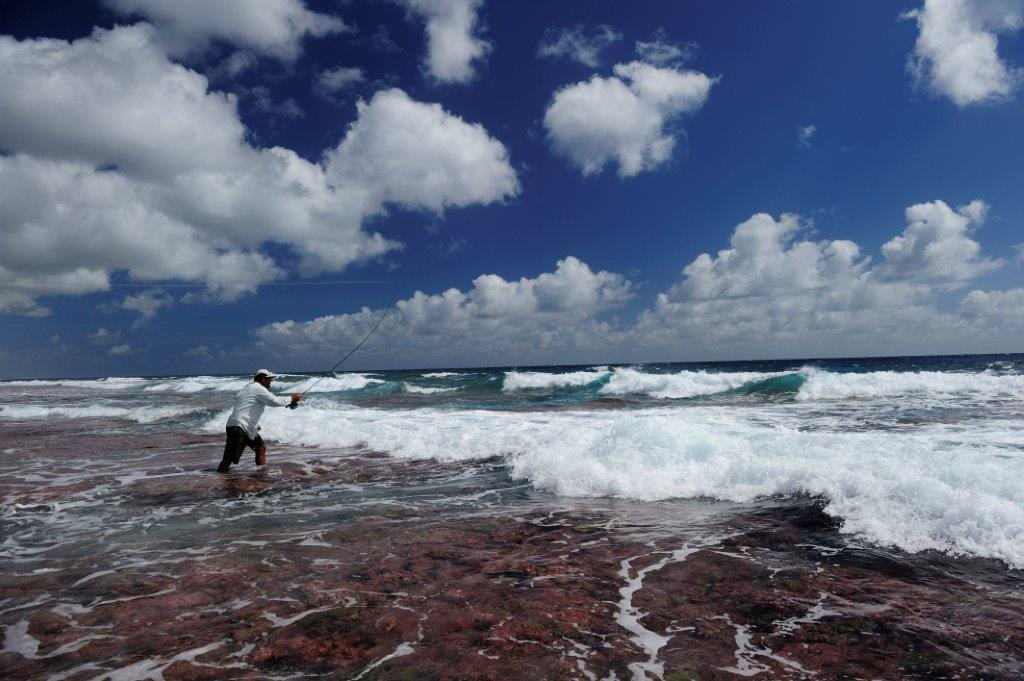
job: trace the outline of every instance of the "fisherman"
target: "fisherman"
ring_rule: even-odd
[[[235,395],[233,410],[226,424],[226,442],[222,459],[217,472],[227,473],[231,464],[238,464],[245,447],[250,447],[255,453],[256,466],[263,466],[266,462],[266,447],[259,433],[259,421],[266,406],[279,407],[294,407],[302,397],[302,393],[292,393],[290,397],[277,397],[268,390],[277,375],[266,369],[260,369],[254,374],[253,381]]]

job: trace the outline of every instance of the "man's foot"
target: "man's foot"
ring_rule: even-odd
[[[220,473],[225,473],[229,472],[230,464],[226,462],[222,462],[218,467],[217,472]]]

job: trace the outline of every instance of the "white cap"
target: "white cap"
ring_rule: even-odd
[[[276,378],[278,375],[272,372],[267,369],[260,369],[255,372],[254,377],[265,376],[269,378]]]

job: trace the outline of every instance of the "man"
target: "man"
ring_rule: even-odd
[[[252,382],[236,394],[233,410],[226,424],[227,439],[222,459],[217,472],[227,473],[232,463],[238,464],[245,447],[250,447],[255,453],[256,466],[263,466],[266,462],[266,447],[259,433],[259,421],[266,406],[281,407],[296,405],[302,397],[302,393],[293,393],[290,398],[274,396],[269,389],[273,380],[277,375],[265,369],[260,369],[255,374]]]

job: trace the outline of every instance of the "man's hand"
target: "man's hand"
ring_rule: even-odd
[[[296,392],[291,394],[291,398],[292,402],[293,405],[298,403],[302,398],[304,393],[300,393]]]

